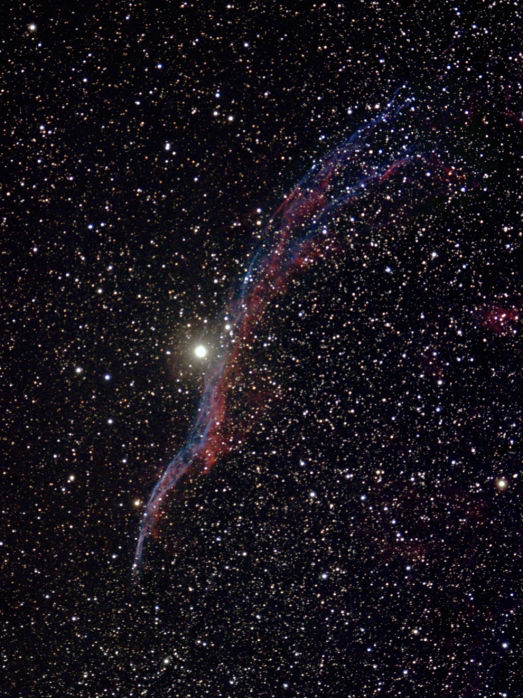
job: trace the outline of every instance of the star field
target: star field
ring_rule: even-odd
[[[236,696],[442,696],[514,697],[520,695],[521,545],[521,409],[522,13],[515,2],[417,4],[409,8],[386,2],[291,4],[150,3],[113,1],[64,5],[26,1],[4,11],[2,94],[1,264],[2,288],[2,585],[6,600],[2,633],[3,696]],[[209,467],[189,474],[168,492],[145,544],[140,576],[132,576],[133,557],[151,491],[187,440],[210,379],[221,360],[225,377]],[[243,324],[234,317],[239,285],[291,218],[292,202],[303,194],[303,216],[294,224],[289,256],[320,220],[325,227],[293,260],[292,273],[255,278]],[[399,89],[408,94],[404,115],[379,124],[328,181],[305,178],[352,134],[379,116]],[[331,200],[347,201],[321,219]]]

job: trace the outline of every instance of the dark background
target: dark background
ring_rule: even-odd
[[[517,253],[521,226],[521,18],[514,3],[404,3],[384,2],[255,4],[97,2],[66,5],[24,2],[3,13],[1,232],[2,426],[2,696],[518,696],[517,639],[520,587],[521,282]],[[439,105],[424,127],[447,160],[461,162],[467,183],[445,182],[428,203],[407,187],[408,214],[396,225],[385,217],[374,240],[363,223],[347,255],[315,265],[295,280],[261,325],[259,338],[273,337],[260,361],[284,396],[255,424],[244,447],[222,459],[208,476],[189,483],[166,504],[157,539],[148,543],[142,577],[133,585],[131,566],[144,503],[168,460],[182,444],[198,403],[204,368],[191,354],[198,340],[211,347],[228,293],[255,247],[253,236],[309,167],[364,121],[406,80],[425,102]],[[342,215],[336,222],[338,235],[350,239],[352,223]]]

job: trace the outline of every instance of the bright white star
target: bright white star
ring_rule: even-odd
[[[204,345],[200,344],[194,348],[194,353],[197,358],[205,358],[207,355],[207,349]]]

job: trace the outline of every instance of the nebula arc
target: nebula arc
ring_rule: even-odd
[[[394,176],[404,176],[407,168],[421,159],[412,136],[412,130],[403,124],[417,109],[414,98],[403,94],[403,87],[393,97],[386,107],[316,163],[310,169],[278,207],[264,229],[261,243],[249,263],[246,272],[225,308],[229,329],[221,335],[221,353],[209,368],[197,412],[184,444],[168,464],[150,496],[142,519],[133,566],[134,573],[140,569],[146,540],[154,530],[167,494],[175,488],[184,476],[208,472],[221,457],[239,446],[244,430],[237,424],[237,410],[232,414],[231,406],[235,387],[243,380],[245,369],[244,357],[249,351],[269,305],[275,296],[284,292],[291,277],[307,266],[328,247],[330,240],[329,225],[343,208]]]

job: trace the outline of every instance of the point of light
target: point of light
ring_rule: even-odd
[[[207,349],[204,345],[200,344],[194,348],[194,353],[197,358],[205,358],[207,355]]]
[[[37,25],[34,23],[30,23],[27,28],[28,28],[29,32],[33,33],[37,31]]]
[[[507,489],[508,485],[508,480],[504,477],[498,477],[495,482],[495,485],[498,490],[503,491]]]

